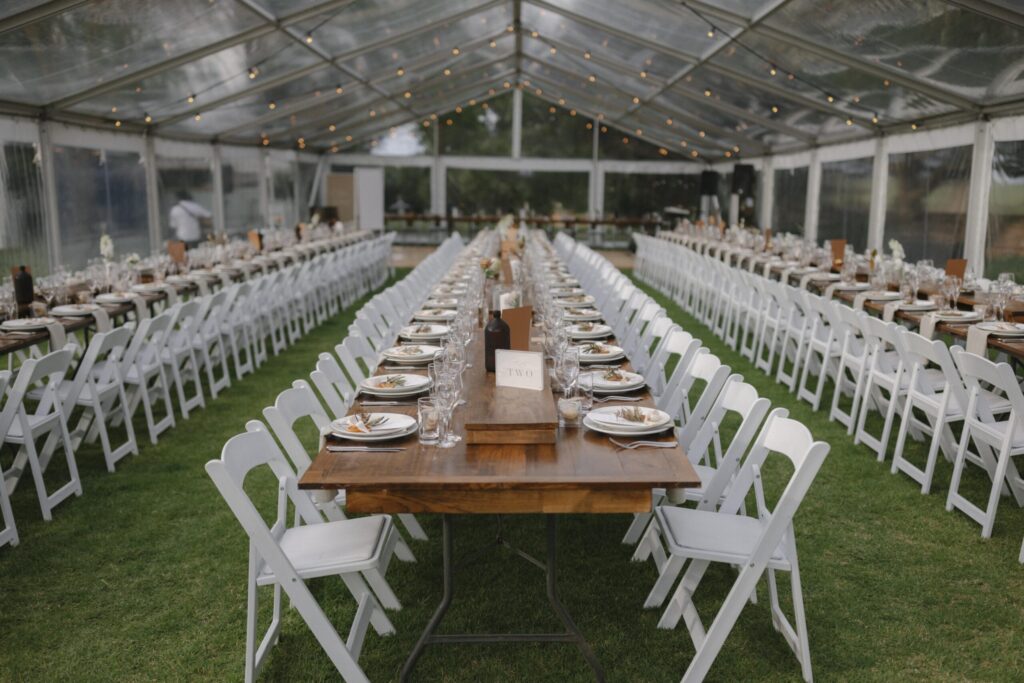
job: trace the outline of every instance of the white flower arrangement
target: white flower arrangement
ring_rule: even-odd
[[[898,261],[903,261],[905,258],[905,252],[900,242],[895,239],[891,239],[888,243],[892,258]]]
[[[127,266],[133,267],[137,265],[141,262],[141,257],[136,253],[130,253],[125,257],[124,261]]]
[[[100,236],[99,247],[100,254],[104,260],[110,261],[114,258],[115,252],[113,241],[108,234],[105,233]]]

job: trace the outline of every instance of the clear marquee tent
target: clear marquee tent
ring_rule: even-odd
[[[1021,270],[1024,262],[1024,3],[1019,0],[158,0],[5,0],[0,7],[0,248],[9,265],[21,261],[43,272],[60,264],[75,268],[94,255],[99,234],[111,233],[121,251],[151,252],[168,237],[167,212],[181,189],[212,209],[214,230],[230,233],[306,220],[311,207],[322,204],[329,175],[340,169],[383,167],[388,225],[402,226],[399,214],[415,215],[440,225],[456,216],[516,209],[584,220],[639,219],[672,205],[697,210],[702,171],[718,171],[720,202],[728,220],[805,235],[809,239],[845,238],[860,250],[900,239],[911,259],[963,256],[983,271]],[[740,204],[727,197],[735,163],[752,164],[756,182]]]

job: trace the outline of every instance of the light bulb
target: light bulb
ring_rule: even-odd
[[[147,113],[144,116],[144,120],[146,124],[152,123],[153,119],[152,116]]]
[[[307,33],[305,37],[305,41],[308,45],[313,43],[313,37],[312,33]]]

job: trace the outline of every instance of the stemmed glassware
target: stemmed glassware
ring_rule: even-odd
[[[947,276],[942,280],[941,291],[948,303],[947,311],[952,311],[956,310],[956,305],[960,292],[962,281],[960,278],[953,276]]]

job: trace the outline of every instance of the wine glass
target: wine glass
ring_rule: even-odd
[[[457,388],[453,378],[446,373],[442,373],[441,378],[435,388],[435,403],[440,411],[442,423],[442,436],[437,446],[441,448],[450,448],[460,441],[461,437],[452,433],[451,421],[458,398]]]

